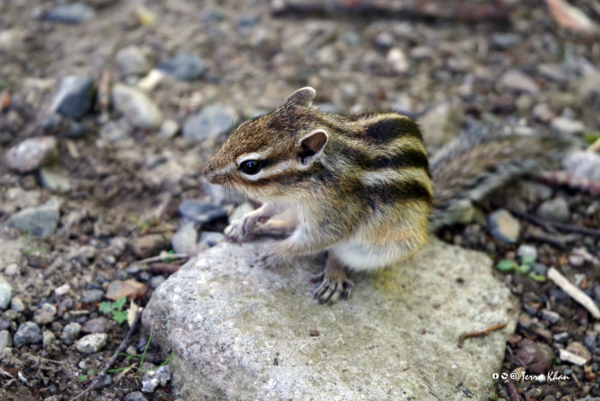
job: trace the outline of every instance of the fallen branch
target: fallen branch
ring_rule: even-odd
[[[544,173],[539,176],[541,181],[554,186],[563,186],[589,193],[593,195],[600,195],[600,182],[591,181],[583,177],[575,177],[568,175],[566,172],[558,171]]]
[[[482,331],[466,333],[462,333],[459,337],[458,344],[458,348],[462,348],[464,342],[467,338],[476,337],[481,337],[486,336],[490,333],[497,330],[501,329],[507,326],[507,323],[501,323],[503,324],[498,324],[488,328]]]
[[[164,262],[165,260],[174,259],[186,259],[190,258],[190,255],[185,253],[181,253],[179,254],[171,254],[161,255],[141,260],[136,262],[138,264],[146,264],[156,262]]]
[[[544,221],[541,219],[505,206],[504,208],[517,217],[521,218],[539,226],[545,229],[549,232],[556,234],[558,229],[559,230],[564,232],[568,232],[581,234],[595,236],[600,236],[600,230],[593,229],[571,225],[564,224]]]
[[[564,276],[557,270],[553,267],[548,270],[548,278],[554,282],[564,291],[572,298],[579,303],[589,311],[595,319],[600,319],[600,311],[592,299],[576,286],[573,284]]]
[[[168,275],[172,274],[176,272],[180,269],[181,265],[164,263],[154,263],[149,266],[147,270],[149,273],[156,274],[168,274]]]
[[[137,312],[134,320],[126,336],[111,358],[100,373],[96,375],[92,383],[86,389],[70,400],[70,401],[74,401],[82,397],[98,386],[106,375],[106,373],[112,365],[117,360],[118,354],[123,352],[128,346],[129,340],[136,328],[138,324],[142,314],[144,308],[139,308]]]

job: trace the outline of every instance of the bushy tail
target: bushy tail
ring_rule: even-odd
[[[558,134],[528,135],[506,134],[499,130],[480,130],[464,134],[443,148],[430,159],[430,170],[432,177],[434,192],[434,208],[428,229],[433,232],[446,225],[471,222],[473,210],[472,202],[480,201],[492,192],[514,179],[525,174],[530,174],[553,168],[570,146],[570,142]]]

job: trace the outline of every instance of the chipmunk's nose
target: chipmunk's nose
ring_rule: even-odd
[[[204,169],[203,173],[205,178],[210,182],[212,183],[215,175],[215,173],[214,169],[209,163]]]

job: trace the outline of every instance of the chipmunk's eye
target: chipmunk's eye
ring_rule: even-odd
[[[249,161],[245,161],[241,163],[239,169],[245,173],[249,175],[253,175],[259,172],[262,166],[262,164],[260,161],[250,160]]]

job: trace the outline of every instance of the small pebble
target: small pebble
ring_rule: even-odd
[[[536,82],[532,78],[525,74],[517,70],[509,70],[499,79],[500,86],[510,90],[529,93],[538,93],[540,90]]]
[[[517,255],[522,258],[530,258],[537,259],[537,249],[535,246],[523,244],[519,247],[517,251]]]
[[[83,327],[77,323],[73,322],[66,325],[63,329],[60,339],[64,344],[69,345],[73,344],[77,339]]]
[[[3,348],[9,347],[12,345],[12,341],[10,335],[10,334],[7,330],[3,330],[1,331],[0,332],[0,353],[5,349]]]
[[[46,348],[51,347],[54,342],[55,342],[56,338],[53,332],[49,330],[44,330],[42,335],[43,337],[43,347]]]
[[[109,328],[111,323],[107,318],[103,317],[98,317],[98,318],[87,320],[83,325],[81,331],[84,333],[106,333]]]
[[[117,82],[113,87],[112,92],[112,98],[115,109],[125,116],[129,123],[135,127],[144,130],[154,130],[159,129],[164,119],[162,112],[146,93],[136,88],[125,85]]]
[[[23,301],[18,297],[13,297],[11,301],[11,310],[13,310],[20,313],[25,311],[25,305]]]
[[[56,307],[53,305],[48,303],[44,303],[41,308],[36,311],[34,315],[33,321],[39,325],[45,325],[53,322],[56,312]]]
[[[106,345],[108,337],[107,334],[101,333],[93,333],[95,334],[90,334],[83,337],[76,342],[75,346],[78,351],[84,353],[94,353],[99,351]]]
[[[566,350],[584,359],[585,359],[586,363],[588,363],[591,359],[591,355],[589,351],[582,343],[575,341],[576,342],[571,342],[566,348]]]
[[[56,296],[62,296],[66,294],[70,291],[71,288],[69,284],[65,284],[59,287],[54,290]]]
[[[491,42],[493,46],[500,50],[504,50],[508,49],[521,42],[521,35],[514,33],[496,33],[491,35]]]
[[[12,294],[12,290],[13,292],[11,285],[5,279],[3,275],[0,275],[0,309],[4,310],[5,309],[7,308],[11,300]]]
[[[142,76],[148,73],[152,69],[152,65],[148,57],[148,50],[138,46],[129,46],[119,50],[115,56],[115,63],[122,76]]]
[[[164,120],[157,137],[163,140],[167,140],[172,138],[179,132],[180,128],[179,124],[175,121],[171,119]]]
[[[52,110],[64,117],[74,120],[79,120],[85,116],[91,110],[94,100],[96,90],[94,80],[89,76],[68,76],[61,80],[57,93],[54,98],[52,105]]]
[[[104,297],[104,290],[94,289],[92,290],[88,290],[84,291],[82,295],[81,302],[85,304],[90,303],[101,302]]]
[[[563,223],[568,221],[570,217],[570,213],[568,204],[566,200],[562,197],[558,197],[551,200],[547,200],[540,205],[536,211],[537,215],[543,219]]]
[[[144,396],[142,392],[138,391],[127,394],[124,398],[123,401],[147,401],[146,397]]]
[[[162,366],[156,370],[147,372],[142,380],[142,392],[151,393],[155,391],[159,384],[164,387],[170,379],[170,371],[168,366]]]
[[[538,374],[546,373],[550,367],[555,357],[554,352],[550,346],[546,344],[538,342],[535,342],[529,339],[523,339],[517,346],[514,352],[515,357],[519,359],[522,363],[526,365],[529,373]]]
[[[47,12],[44,16],[45,21],[73,24],[79,24],[95,18],[95,13],[94,9],[87,5],[82,3],[73,3],[71,4],[66,4],[60,5]]]
[[[59,218],[59,213],[60,207],[59,203],[51,200],[38,207],[25,208],[13,215],[7,220],[6,225],[9,227],[25,231],[30,235],[41,237],[46,237],[51,235],[56,230]]]
[[[504,243],[510,244],[514,243],[518,240],[520,231],[520,222],[512,216],[509,212],[503,209],[500,209],[488,216],[488,227],[493,237],[498,240]]]
[[[203,231],[201,234],[199,243],[204,243],[212,247],[224,241],[225,241],[225,237],[222,233],[218,232],[211,232]]]
[[[563,166],[568,174],[574,177],[579,177],[587,179],[591,181],[596,181],[600,182],[600,154],[584,151],[578,151],[576,152],[572,152],[566,156],[563,162]]]
[[[226,136],[234,125],[236,117],[234,112],[228,107],[218,104],[213,104],[204,107],[201,111],[187,118],[183,126],[182,135],[198,143],[204,142],[206,140],[213,140],[219,142],[225,141]]]
[[[554,324],[557,323],[560,318],[559,314],[553,311],[551,311],[547,309],[543,309],[541,312],[541,318],[545,320]]]
[[[561,342],[565,340],[569,337],[569,334],[566,332],[562,332],[564,333],[558,333],[553,335],[553,337],[554,341],[559,342]]]
[[[20,346],[30,344],[38,344],[42,343],[42,337],[39,326],[33,322],[23,322],[19,327],[13,338],[15,345]]]
[[[166,280],[162,275],[158,275],[151,278],[148,282],[149,287],[153,288],[157,288]]]
[[[69,179],[66,174],[66,173],[60,166],[56,165],[52,165],[50,166],[42,166],[39,171],[40,182],[42,183],[43,187],[51,191],[62,193],[69,192],[72,188]]]
[[[570,118],[564,117],[557,117],[552,120],[550,124],[551,128],[560,133],[566,135],[575,135],[584,132],[586,128],[584,124],[580,121],[574,120]]]
[[[117,280],[111,282],[106,293],[106,298],[114,301],[115,300],[122,297],[128,297],[143,294],[146,290],[146,286],[143,284],[131,279],[128,279],[123,281]]]
[[[216,221],[227,217],[227,213],[226,210],[219,206],[213,204],[200,202],[191,200],[185,200],[179,204],[179,212],[184,218],[192,221],[200,225]]]
[[[196,244],[198,235],[194,222],[187,221],[187,223],[183,223],[177,231],[173,236],[171,240],[171,245],[173,249],[176,253],[189,253]]]
[[[37,137],[26,139],[18,144],[7,150],[5,154],[5,160],[8,168],[16,171],[20,173],[27,173],[33,171],[50,162],[56,157],[57,151],[57,142],[55,137],[49,137]]]
[[[202,77],[206,70],[204,63],[198,55],[185,53],[180,53],[174,57],[158,64],[157,69],[182,81],[192,81]]]

